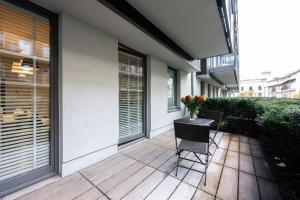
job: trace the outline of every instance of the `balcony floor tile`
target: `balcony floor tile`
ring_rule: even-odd
[[[6,196],[1,200],[22,199],[31,200],[41,199],[62,200],[83,199],[87,200],[94,199],[128,199],[132,200],[147,199],[163,200],[172,199],[191,199],[195,200],[202,199],[206,200],[219,199],[245,199],[249,200],[262,199],[280,199],[280,193],[269,169],[258,141],[254,139],[234,134],[219,132],[216,139],[219,143],[219,148],[211,147],[209,151],[213,154],[209,158],[209,165],[207,171],[207,183],[205,187],[204,182],[204,175],[189,169],[179,167],[177,176],[175,175],[177,159],[177,155],[175,155],[175,146],[174,131],[168,131],[152,139],[146,140],[131,146],[125,148],[116,155],[95,164],[69,176],[52,181],[47,184],[37,184],[16,193]],[[201,171],[205,170],[204,165],[182,160],[181,164]],[[197,158],[191,153],[182,152],[181,156],[194,160]]]

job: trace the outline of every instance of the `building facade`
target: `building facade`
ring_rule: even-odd
[[[275,78],[267,82],[266,92],[266,96],[270,97],[283,98],[300,98],[300,70],[298,70],[284,76]]]
[[[185,115],[184,109],[180,103],[180,97],[189,94],[204,94],[210,96],[219,96],[227,90],[222,82],[202,79],[196,76],[203,58],[235,53],[237,48],[233,43],[232,35],[236,34],[237,21],[228,19],[235,19],[236,0],[220,1],[175,1],[171,4],[166,0],[144,1],[110,1],[106,0],[92,1],[43,0],[22,1],[0,0],[0,82],[1,86],[0,117],[0,137],[1,141],[0,152],[0,197],[54,175],[66,176],[117,153],[122,145],[141,138],[151,138],[173,128],[173,121]],[[178,13],[178,7],[183,9]]]
[[[240,96],[243,97],[265,97],[267,94],[267,87],[266,89],[267,84],[267,80],[266,78],[262,78],[260,79],[249,79],[241,80],[240,83]]]

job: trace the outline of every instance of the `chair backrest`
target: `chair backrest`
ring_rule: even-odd
[[[208,119],[213,119],[214,121],[214,125],[215,123],[218,127],[220,125],[223,113],[223,112],[216,111],[204,110],[206,111],[202,112],[202,117]]]
[[[198,142],[209,143],[209,126],[203,126],[192,124],[188,124],[174,121],[174,123],[175,137],[178,138],[193,141]]]

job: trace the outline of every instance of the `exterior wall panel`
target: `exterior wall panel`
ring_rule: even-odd
[[[62,175],[64,176],[90,165],[111,155],[117,152],[118,134],[118,41],[102,32],[76,20],[65,14],[61,14],[61,24],[61,71],[62,103],[61,107],[62,111],[61,149]]]
[[[168,112],[167,83],[167,71],[168,65],[163,61],[157,58],[152,56],[148,56],[148,64],[151,66],[148,66],[150,74],[148,72],[148,78],[150,78],[150,84],[151,95],[150,99],[151,109],[150,111],[151,125],[149,129],[150,133],[150,137],[153,137],[165,131],[169,130],[173,128],[173,120],[179,118],[183,116],[183,109],[171,112]],[[178,71],[178,97],[183,96],[191,93],[191,79],[190,74],[182,71]]]

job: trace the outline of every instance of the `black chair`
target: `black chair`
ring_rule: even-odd
[[[210,145],[213,144],[215,144],[218,149],[218,144],[216,143],[215,138],[219,130],[221,123],[223,112],[215,111],[205,110],[200,113],[200,117],[208,119],[213,119],[214,121],[215,122],[211,125],[214,127],[216,127],[216,129],[210,131],[211,135],[210,136]]]
[[[206,174],[208,165],[209,147],[209,126],[202,126],[198,125],[179,122],[175,120],[174,123],[176,149],[178,157],[177,163],[176,176],[177,176],[178,171],[178,167],[181,167],[196,171],[202,173],[204,173],[205,177],[205,183],[204,183],[206,186]],[[198,163],[205,165],[205,170],[201,171],[181,165],[180,164],[180,160],[186,160]],[[181,152],[182,152],[185,151],[192,152],[195,156],[197,161],[186,158],[180,156]],[[198,154],[206,155],[205,160],[206,161],[201,160]],[[179,142],[178,139],[182,139]]]

